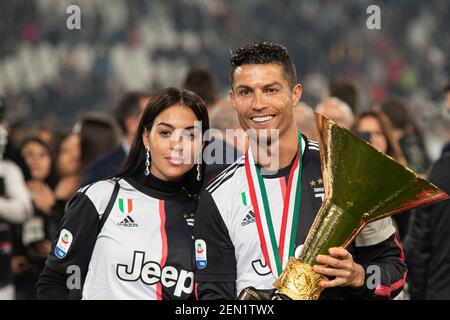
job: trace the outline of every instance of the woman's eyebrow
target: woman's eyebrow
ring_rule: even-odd
[[[173,125],[163,122],[157,124],[159,127],[160,125],[170,127],[172,129],[176,129]],[[194,126],[189,126],[184,128],[184,129],[188,130],[193,129],[196,127]]]

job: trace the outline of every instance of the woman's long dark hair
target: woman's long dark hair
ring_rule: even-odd
[[[185,90],[181,90],[177,88],[170,87],[160,90],[152,95],[142,115],[137,132],[135,136],[128,156],[123,167],[115,176],[119,178],[134,177],[144,174],[146,158],[146,152],[142,138],[143,134],[145,130],[151,131],[155,119],[162,111],[177,104],[181,104],[187,107],[193,111],[198,120],[202,122],[202,137],[209,128],[209,122],[208,113],[205,105],[201,98],[191,91]],[[184,175],[181,182],[188,192],[194,194],[198,194],[203,184],[204,178],[204,171],[205,167],[203,160],[200,168],[203,179],[197,182],[196,176],[197,172],[195,166]]]

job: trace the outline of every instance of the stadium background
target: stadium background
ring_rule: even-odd
[[[183,78],[190,67],[201,66],[209,68],[219,81],[222,94],[226,94],[228,86],[228,59],[231,52],[246,42],[273,41],[285,44],[295,60],[300,81],[304,87],[303,101],[314,107],[324,95],[328,81],[335,78],[350,79],[358,85],[360,110],[367,109],[383,100],[388,94],[401,96],[424,131],[432,158],[437,158],[442,145],[448,138],[441,112],[444,103],[442,89],[448,80],[450,65],[446,56],[450,50],[449,26],[450,6],[448,1],[426,1],[414,0],[384,1],[350,0],[339,2],[328,0],[313,1],[227,0],[187,0],[183,1],[141,0],[0,0],[0,93],[6,97],[13,112],[8,113],[9,126],[29,128],[41,123],[59,128],[68,128],[87,110],[112,111],[120,96],[126,91],[139,89],[152,90],[168,86],[180,86]],[[366,26],[367,6],[377,4],[381,10],[381,30],[369,30]],[[81,8],[81,30],[68,30],[66,8],[75,3]]]

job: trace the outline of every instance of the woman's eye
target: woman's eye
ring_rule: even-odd
[[[159,134],[164,137],[166,137],[170,136],[170,132],[166,130],[163,130],[159,131]]]

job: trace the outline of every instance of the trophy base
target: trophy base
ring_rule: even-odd
[[[323,290],[319,285],[320,281],[327,280],[327,278],[313,271],[311,266],[302,262],[303,261],[291,257],[279,278],[275,281],[274,286],[278,291],[280,293],[288,297],[293,300],[317,300]]]
[[[248,287],[244,289],[243,289],[239,295],[237,299],[240,300],[272,300],[275,292],[275,290],[258,290],[253,287]]]

